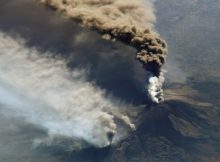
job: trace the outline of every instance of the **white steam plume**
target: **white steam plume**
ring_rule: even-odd
[[[164,100],[163,93],[163,84],[165,80],[164,77],[164,72],[162,69],[158,77],[157,76],[153,76],[149,78],[149,83],[147,88],[148,92],[148,95],[154,103],[158,103]]]
[[[40,53],[37,49],[27,47],[21,38],[12,38],[12,37],[0,32],[0,104],[3,104],[5,108],[9,108],[12,113],[7,115],[14,117],[22,117],[28,122],[34,124],[47,130],[49,137],[64,137],[86,142],[97,147],[103,147],[116,142],[125,137],[125,132],[128,131],[128,127],[133,129],[135,128],[124,109],[129,107],[122,104],[115,104],[105,96],[105,92],[94,84],[86,80],[86,71],[77,69],[71,71],[67,69],[63,60],[51,58],[49,53]],[[125,122],[118,124],[115,120],[116,118]]]

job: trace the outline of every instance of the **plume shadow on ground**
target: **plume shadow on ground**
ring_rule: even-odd
[[[18,34],[25,38],[27,41],[28,46],[36,46],[43,51],[48,51],[48,50],[63,54],[60,56],[53,56],[56,57],[61,57],[66,59],[67,65],[70,68],[86,68],[89,72],[88,80],[96,82],[96,84],[102,88],[107,90],[107,93],[128,102],[131,102],[135,104],[142,104],[146,103],[147,94],[145,92],[145,85],[147,78],[146,73],[143,68],[134,58],[134,49],[119,42],[114,42],[103,40],[97,32],[80,27],[78,24],[59,16],[53,12],[48,10],[40,4],[25,0],[20,0],[16,1],[0,1],[0,30],[14,35]]]

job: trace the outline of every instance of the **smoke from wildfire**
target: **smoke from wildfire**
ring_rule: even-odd
[[[0,33],[0,103],[15,112],[10,115],[21,117],[30,122],[46,129],[50,138],[61,137],[71,138],[81,140],[98,147],[103,147],[116,142],[124,137],[129,127],[132,131],[135,127],[126,113],[131,106],[121,104],[115,100],[105,97],[105,92],[94,84],[86,80],[86,71],[81,69],[76,69],[73,71],[69,71],[62,60],[50,58],[51,53],[45,53],[44,56],[39,56],[40,54],[37,49],[26,47],[23,40],[19,38],[15,39],[2,33]],[[118,125],[116,120],[120,120],[123,124]]]

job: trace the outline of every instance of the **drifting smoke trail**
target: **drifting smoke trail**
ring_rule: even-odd
[[[166,55],[167,55],[167,50],[165,41],[161,39],[157,33],[153,31],[155,18],[152,5],[149,1],[144,2],[140,0],[38,0],[55,9],[61,12],[64,12],[68,17],[81,22],[85,26],[89,27],[98,31],[102,34],[104,39],[114,40],[118,40],[133,47],[137,49],[136,57],[143,65],[145,69],[151,71],[153,75],[155,81],[149,80],[151,83],[149,84],[158,84],[152,88],[148,89],[149,96],[153,99],[153,101],[158,103],[159,101],[163,100],[163,94],[162,87],[164,79],[160,79],[164,76],[160,76],[162,73],[161,66],[164,64]]]
[[[69,71],[62,60],[55,59],[50,57],[50,53],[45,53],[44,56],[40,55],[39,51],[33,48],[26,47],[23,40],[17,38],[15,39],[0,32],[0,104],[2,104],[9,108],[13,112],[10,116],[19,116],[32,123],[47,130],[49,137],[64,137],[83,141],[98,147],[103,147],[118,141],[123,138],[129,127],[135,130],[135,126],[131,123],[131,119],[127,116],[126,117],[125,107],[121,104],[113,104],[113,102],[105,96],[105,92],[97,87],[95,84],[91,83],[86,80],[86,74],[85,70],[79,70]],[[124,123],[117,124],[116,119],[119,120],[124,121]]]

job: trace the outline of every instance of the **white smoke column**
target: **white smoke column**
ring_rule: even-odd
[[[164,77],[164,71],[162,70],[159,75],[157,78],[157,76],[153,76],[149,78],[149,83],[147,88],[149,97],[151,98],[154,103],[158,103],[164,100],[163,93],[163,84],[165,80]]]
[[[153,6],[151,2],[147,0],[81,0],[38,0],[49,6],[54,9],[62,13],[67,17],[72,19],[78,21],[85,26],[96,30],[97,31],[102,34],[104,39],[113,40],[113,41],[117,40],[135,48],[137,51],[136,55],[136,59],[142,63],[145,69],[151,71],[155,77],[150,84],[157,84],[153,86],[160,92],[153,91],[154,93],[149,88],[150,95],[154,102],[158,103],[158,102],[163,100],[163,92],[161,84],[161,80],[162,76],[158,76],[160,75],[161,68],[165,61],[167,53],[167,46],[165,41],[161,39],[158,33],[154,31],[154,23],[156,19],[154,14],[154,10]]]
[[[63,60],[51,58],[49,53],[40,53],[36,48],[28,48],[23,40],[19,38],[13,38],[0,32],[0,104],[5,105],[12,113],[8,116],[15,117],[21,117],[29,122],[47,130],[49,137],[64,137],[86,142],[97,147],[103,147],[116,142],[125,137],[127,135],[117,130],[126,130],[129,125],[134,129],[134,126],[126,115],[125,108],[129,107],[129,105],[115,104],[105,96],[105,92],[94,84],[86,80],[86,71],[82,69],[76,69],[72,71],[68,70]],[[125,122],[123,127],[123,123],[119,125],[113,119],[118,118]]]

